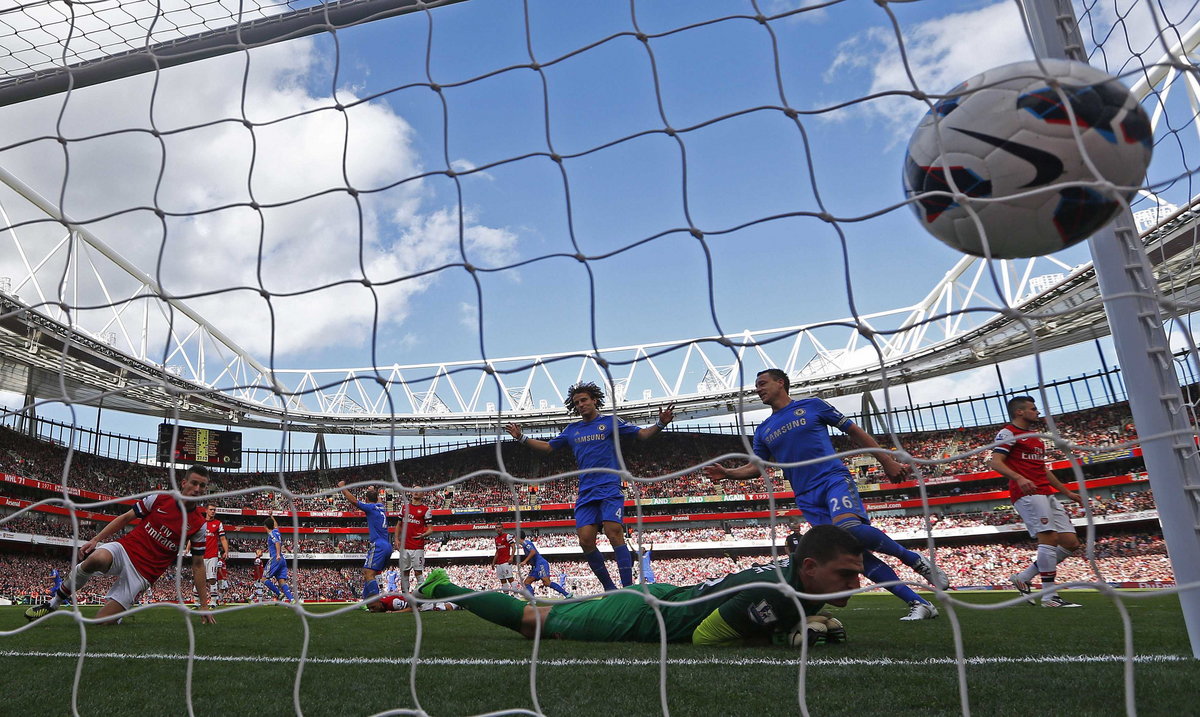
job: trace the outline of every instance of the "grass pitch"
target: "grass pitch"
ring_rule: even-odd
[[[81,715],[186,715],[189,696],[195,715],[364,715],[395,710],[423,710],[435,716],[538,710],[547,715],[614,714],[627,716],[663,714],[659,679],[665,668],[666,705],[673,715],[799,714],[800,651],[780,648],[701,648],[688,645],[668,645],[664,669],[658,645],[581,643],[548,640],[535,649],[534,643],[465,612],[429,613],[414,614],[375,614],[313,605],[305,618],[286,607],[270,605],[217,613],[218,625],[207,626],[171,607],[155,607],[136,614],[120,627],[79,626],[68,609],[27,628],[19,607],[0,608],[0,674],[4,675],[0,715],[71,715],[73,694]],[[1080,590],[1064,595],[1085,605],[1082,609],[1043,609],[1020,605],[990,610],[959,608],[953,612],[962,633],[968,705],[973,715],[1056,714],[1123,714],[1126,710],[1124,636],[1118,608],[1110,597]],[[849,630],[848,643],[811,649],[804,698],[812,715],[889,714],[952,715],[963,712],[951,614],[945,607],[938,620],[901,624],[904,606],[888,595],[861,595],[836,613]],[[1133,697],[1140,715],[1194,714],[1200,662],[1192,659],[1177,597],[1145,593],[1121,593],[1133,627]],[[1016,593],[963,593],[957,597],[977,606],[1012,600]],[[195,650],[189,648],[187,621],[194,627]],[[421,662],[412,667],[419,636]],[[85,639],[87,659],[78,660]]]

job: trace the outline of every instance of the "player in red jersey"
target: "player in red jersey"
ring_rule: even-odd
[[[423,579],[425,552],[425,541],[433,532],[432,527],[428,525],[430,517],[430,507],[423,503],[423,495],[416,491],[403,506],[402,517],[395,530],[394,543],[400,555],[400,568],[401,590],[405,593],[409,593],[408,571],[412,570],[418,586]]]
[[[496,532],[495,541],[496,548],[492,563],[495,573],[501,584],[501,589],[515,592],[517,588],[515,580],[513,542],[512,536],[504,532],[503,526],[498,523],[495,527]]]
[[[1080,607],[1077,603],[1069,602],[1053,592],[1057,564],[1073,554],[1080,544],[1070,517],[1054,494],[1059,493],[1081,504],[1082,500],[1078,494],[1067,489],[1048,468],[1043,440],[1034,435],[1041,425],[1039,411],[1032,396],[1016,396],[1007,402],[1011,421],[998,432],[989,467],[1009,479],[1009,490],[1013,505],[1025,524],[1030,535],[1038,540],[1037,558],[1029,567],[1009,578],[1015,589],[1028,596],[1031,592],[1030,583],[1035,572],[1040,574],[1044,594],[1042,600],[1042,607]],[[1033,597],[1028,597],[1029,604],[1035,604]]]
[[[400,596],[394,595],[384,595],[384,596],[367,604],[367,610],[374,612],[412,612],[412,606]]]
[[[264,569],[263,550],[258,548],[255,552],[255,558],[253,562],[252,573],[252,583],[254,586],[254,598],[255,602],[261,602],[263,595],[263,583]]]
[[[203,548],[205,578],[208,582],[210,598],[215,602],[218,598],[219,566],[228,555],[229,547],[223,524],[216,516],[216,505],[207,505],[205,512],[205,540]]]
[[[214,603],[218,605],[222,603],[222,596],[227,592],[229,587],[228,578],[228,569],[225,557],[219,557],[217,564],[217,593],[214,599]]]
[[[84,559],[73,570],[49,602],[25,610],[27,620],[35,620],[53,612],[98,573],[116,577],[95,619],[114,618],[106,623],[120,622],[116,616],[137,604],[138,599],[167,568],[174,565],[182,547],[189,542],[197,549],[192,551],[193,576],[203,623],[215,623],[214,617],[208,613],[208,586],[203,573],[203,553],[198,549],[204,539],[204,521],[199,506],[185,499],[202,497],[208,485],[208,470],[201,466],[193,466],[186,473],[180,485],[183,501],[167,493],[152,494],[137,502],[133,509],[112,520],[95,537],[78,548]],[[141,522],[127,534],[112,542],[103,543],[139,518]]]

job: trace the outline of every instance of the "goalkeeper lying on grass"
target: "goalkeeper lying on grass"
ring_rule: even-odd
[[[790,633],[827,603],[844,607],[849,597],[826,600],[798,600],[780,587],[781,580],[802,594],[823,595],[857,589],[863,565],[861,544],[847,531],[831,525],[818,525],[807,531],[789,562],[785,560],[778,565],[756,566],[727,576],[684,587],[658,583],[644,586],[660,602],[668,642],[689,642],[704,645],[790,643]],[[465,597],[474,591],[452,584],[444,570],[434,570],[418,589],[423,597],[452,601],[485,619],[533,639],[540,621],[543,636],[586,641],[617,641],[660,642],[659,626],[655,611],[637,585],[591,600],[539,607],[498,592]],[[732,587],[741,587],[737,591],[716,595]],[[687,600],[698,600],[690,604],[672,605]]]

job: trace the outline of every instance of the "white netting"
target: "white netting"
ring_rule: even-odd
[[[738,483],[715,500],[735,524],[714,535],[671,535],[665,508],[716,493],[701,466],[752,460],[748,433],[764,416],[751,387],[759,369],[780,366],[800,388],[834,398],[871,392],[876,436],[917,468],[910,495],[871,503],[881,526],[942,564],[995,567],[958,576],[992,583],[1027,563],[1034,549],[958,539],[999,533],[980,504],[948,518],[932,488],[983,468],[1003,395],[1013,395],[995,363],[1057,418],[1046,428],[1063,460],[1127,451],[1160,436],[1137,435],[1110,373],[1063,387],[1105,391],[1105,399],[1064,398],[1056,379],[1107,361],[1049,352],[1108,334],[1086,247],[1019,263],[965,260],[918,230],[900,190],[903,145],[917,120],[962,79],[989,67],[1034,56],[1018,4],[886,3],[505,4],[476,1],[380,9],[380,22],[340,14],[356,4],[34,3],[0,13],[5,95],[61,68],[87,86],[0,108],[1,285],[0,388],[12,394],[5,473],[54,484],[8,482],[0,530],[39,536],[64,531],[44,510],[65,507],[72,524],[60,544],[86,541],[130,499],[180,487],[181,475],[129,464],[124,478],[101,460],[102,422],[118,434],[135,413],[179,423],[277,430],[275,461],[214,478],[221,508],[282,513],[293,535],[307,535],[291,563],[299,589],[355,601],[361,582],[355,563],[322,561],[321,556],[365,551],[360,541],[303,534],[337,506],[332,477],[401,494],[428,488],[439,509],[506,507],[505,521],[572,524],[565,508],[528,518],[526,506],[570,502],[579,472],[563,452],[542,462],[502,432],[509,421],[541,440],[561,429],[566,386],[593,379],[607,391],[606,409],[646,427],[672,402],[679,415],[665,458],[620,452],[642,543],[679,552],[661,564],[665,581],[694,582],[744,567],[751,556],[778,555],[791,500],[778,474]],[[1168,326],[1181,381],[1194,384],[1192,182],[1195,145],[1195,8],[1184,2],[1084,3],[1075,4],[1088,59],[1132,86],[1154,123],[1155,163],[1134,201],[1158,285],[1146,288]],[[1088,557],[1064,568],[1062,579],[1097,586],[1120,611],[1123,651],[1069,657],[1123,665],[1125,681],[1112,691],[1136,712],[1133,677],[1141,662],[1180,660],[1135,649],[1127,598],[1105,582],[1171,582],[1153,501],[1144,494],[1104,497],[1082,512]],[[185,704],[215,684],[202,665],[230,657],[196,648],[210,637],[188,625],[184,652],[138,655],[90,650],[79,612],[78,652],[31,651],[19,643],[42,625],[0,631],[0,651],[14,660],[80,655],[70,702],[87,703],[84,660],[186,659]],[[1018,658],[975,654],[959,615],[1013,606],[1023,598],[985,604],[936,592],[954,638],[938,658],[955,668],[955,708],[990,710],[972,699],[968,667]],[[292,444],[318,431],[389,435],[371,465],[328,472],[317,447],[300,463]],[[295,608],[298,658],[253,653],[228,658],[297,663],[285,697],[300,714],[305,670],[340,658],[309,655],[311,631],[353,614],[355,604],[329,612]],[[227,55],[202,46],[238,18],[260,27],[315,7],[316,23],[286,42],[240,43]],[[94,84],[104,56],[147,49],[213,58]],[[436,663],[418,618],[414,660],[381,661],[409,681],[387,709],[423,711],[431,698],[418,677]],[[553,714],[539,691],[538,667],[589,664],[559,651],[543,659],[540,634],[524,667],[529,687],[502,708]],[[420,437],[451,435],[482,444],[480,455],[386,464]],[[478,558],[487,543],[439,548],[453,579],[474,590],[492,586]],[[543,546],[581,592],[597,588],[571,539],[548,531]],[[68,433],[62,471],[45,476],[59,449],[24,438],[36,416],[59,418],[93,443]],[[688,661],[663,646],[657,659],[610,664],[658,666],[657,707],[673,709],[668,673]],[[151,596],[188,602],[187,569],[181,557]],[[813,656],[800,649],[797,700],[807,713]],[[835,444],[851,470],[879,475],[852,443]],[[931,431],[914,407],[935,401],[946,418]],[[14,571],[43,566],[27,555],[0,564]],[[782,658],[741,656],[721,664],[750,666]],[[461,519],[463,533],[495,519],[487,515]],[[1126,533],[1107,533],[1124,520],[1140,526]],[[1102,406],[1078,419],[1056,414]],[[1075,460],[1073,479],[1094,478]]]

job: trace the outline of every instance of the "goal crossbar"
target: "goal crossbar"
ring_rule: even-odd
[[[461,2],[456,0],[341,0],[285,12],[278,15],[229,25],[225,27],[68,65],[51,67],[0,80],[0,107],[99,84],[282,41],[301,38],[332,29],[338,29]]]

